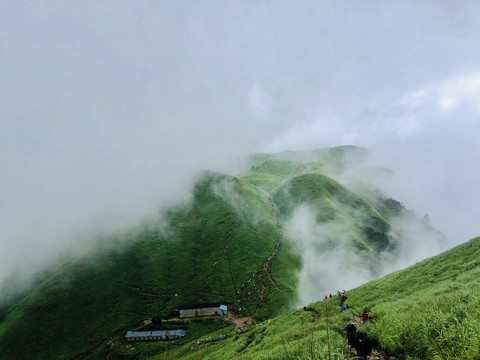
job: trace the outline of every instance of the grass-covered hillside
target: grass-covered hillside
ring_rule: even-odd
[[[367,260],[374,263],[382,251],[394,254],[398,237],[393,242],[390,236],[391,222],[406,211],[400,203],[371,190],[353,191],[327,175],[324,169],[340,171],[349,165],[347,159],[362,157],[365,149],[346,147],[314,152],[307,162],[293,153],[273,155],[263,154],[253,157],[248,171],[235,176],[209,172],[201,173],[193,187],[190,201],[165,210],[154,220],[150,220],[130,231],[100,238],[98,250],[80,258],[70,259],[48,270],[48,274],[32,291],[0,304],[0,359],[83,359],[120,358],[143,359],[160,354],[174,358],[179,350],[183,356],[195,356],[190,347],[193,340],[221,331],[231,333],[231,328],[221,321],[193,322],[186,324],[171,323],[165,326],[188,328],[186,338],[176,342],[143,344],[127,347],[121,339],[127,330],[141,328],[144,320],[152,317],[165,318],[171,315],[173,310],[182,305],[219,302],[228,303],[234,317],[249,317],[261,322],[284,312],[297,300],[296,275],[302,266],[302,258],[295,249],[295,234],[285,233],[284,226],[298,207],[307,206],[315,211],[317,224],[342,223],[348,230],[348,240],[353,248],[370,255]],[[321,322],[311,322],[312,315],[301,313],[268,325],[273,328],[282,322],[293,331],[298,325],[313,336],[323,336],[317,328]],[[232,353],[248,357],[251,345],[266,335],[267,325],[250,330],[252,335],[238,337]],[[282,335],[271,344],[282,343],[285,349],[290,335]],[[329,239],[329,247],[335,247],[335,236]],[[263,343],[264,351],[268,353],[269,343]],[[341,343],[339,336],[333,336],[332,340]],[[419,222],[429,232],[430,227]]]
[[[351,309],[339,312],[339,298],[335,296],[331,299],[323,300],[308,306],[306,311],[302,309],[245,327],[242,331],[236,331],[233,326],[208,333],[208,337],[218,337],[221,332],[227,335],[225,339],[197,344],[193,340],[189,343],[172,345],[169,350],[160,356],[145,357],[151,359],[235,359],[251,360],[304,359],[351,359],[353,355],[346,345],[345,334],[342,330],[348,321],[356,322],[360,331],[365,331],[374,344],[375,359],[451,359],[474,360],[480,358],[480,237],[451,250],[402,270],[348,291],[346,303]],[[371,321],[365,325],[359,325],[359,314],[368,309]],[[125,347],[121,342],[116,347]]]
[[[395,273],[367,284],[352,292],[352,305],[359,309],[363,307],[370,309],[372,317],[372,324],[366,328],[375,339],[392,354],[397,356],[418,359],[480,359],[480,237],[439,255],[416,264],[408,269]]]

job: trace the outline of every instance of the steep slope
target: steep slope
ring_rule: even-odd
[[[131,232],[106,239],[111,244],[105,249],[78,260],[65,264],[35,291],[11,309],[0,326],[1,358],[49,359],[82,357],[101,342],[120,330],[129,328],[152,316],[165,317],[178,305],[220,301],[234,304],[239,300],[237,292],[253,272],[259,269],[274,250],[278,240],[277,226],[268,197],[264,192],[235,177],[205,172],[195,186],[191,203],[170,210],[157,222],[151,222]],[[255,313],[260,301],[272,303],[262,311],[276,311],[294,292],[293,274],[296,264],[292,256],[283,256],[276,260],[291,270],[281,273],[275,280],[279,285],[264,298],[244,301],[249,313]]]
[[[480,309],[479,305],[480,291],[480,237],[405,269],[368,283],[347,292],[347,299],[350,309],[340,313],[338,296],[309,305],[306,311],[300,310],[274,318],[269,321],[247,327],[240,333],[230,330],[225,340],[214,342],[207,346],[193,347],[189,344],[172,350],[161,357],[152,357],[152,359],[242,359],[247,360],[306,359],[350,359],[352,355],[345,342],[343,328],[348,321],[357,321],[359,314],[367,308],[370,314],[370,322],[365,326],[360,325],[360,330],[365,331],[373,342],[381,359],[459,359],[472,360],[480,358]],[[218,336],[218,331],[211,334]]]
[[[369,254],[364,265],[376,277],[381,252],[395,253],[398,243],[402,241],[402,234],[391,237],[392,221],[401,214],[408,213],[400,203],[367,189],[360,195],[323,173],[324,169],[340,171],[347,166],[352,154],[363,154],[364,150],[350,146],[315,152],[311,162],[299,161],[304,155],[291,153],[287,156],[262,154],[254,157],[249,171],[236,176],[207,172],[200,175],[192,190],[191,201],[166,210],[155,220],[150,220],[130,232],[99,238],[99,250],[79,259],[71,259],[51,270],[50,274],[33,292],[8,304],[0,304],[0,335],[1,359],[67,359],[102,358],[116,355],[109,347],[117,344],[118,354],[128,354],[133,359],[165,350],[162,346],[150,345],[138,346],[139,351],[127,351],[118,340],[125,331],[141,326],[143,320],[153,317],[166,317],[181,305],[218,302],[230,303],[236,317],[249,316],[261,321],[282,312],[294,303],[297,293],[296,275],[304,264],[297,249],[296,234],[288,231],[288,225],[299,209],[307,207],[316,216],[313,226],[336,223],[348,248]],[[331,233],[316,244],[316,253],[339,247],[338,233]],[[430,228],[410,214],[423,230],[430,232]],[[185,341],[202,332],[199,326]],[[209,324],[205,331],[212,331]]]

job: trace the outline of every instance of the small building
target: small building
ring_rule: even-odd
[[[227,316],[227,312],[228,310],[227,305],[220,305],[220,315],[225,316]]]
[[[186,334],[186,330],[182,329],[176,330],[162,330],[158,331],[154,330],[150,331],[127,331],[126,336],[125,334],[125,339],[130,342],[137,341],[150,341],[173,340],[183,338]]]
[[[178,308],[178,318],[188,318],[209,316],[227,315],[227,305],[222,305],[218,303],[211,303],[209,304],[200,304],[194,305],[182,306]]]

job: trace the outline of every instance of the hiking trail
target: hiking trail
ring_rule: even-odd
[[[249,318],[253,318],[262,308],[264,299],[270,294],[270,283],[276,290],[281,291],[283,287],[276,282],[272,274],[272,264],[283,242],[283,235],[281,229],[281,224],[277,214],[277,210],[268,192],[266,192],[276,223],[277,231],[277,242],[273,251],[259,269],[253,273],[246,283],[242,284],[237,291],[237,301],[240,306],[239,310],[246,310]],[[254,312],[248,310],[247,302],[254,306]]]
[[[396,358],[388,355],[382,348],[378,347],[374,347],[373,346],[371,355],[367,357],[370,360],[399,360]],[[362,331],[363,324],[362,326],[362,320],[359,316],[354,319],[354,322],[358,330]],[[356,350],[352,347],[351,349],[352,353],[356,354]]]

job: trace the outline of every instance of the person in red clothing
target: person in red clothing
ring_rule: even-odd
[[[365,309],[360,316],[361,316],[362,320],[362,324],[364,325],[368,322],[369,318],[368,312]]]

